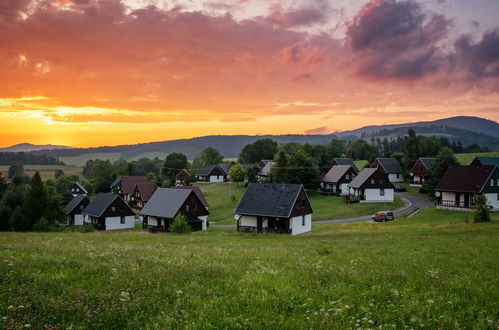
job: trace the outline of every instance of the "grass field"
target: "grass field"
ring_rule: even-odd
[[[233,233],[232,229],[218,228],[183,236],[168,234],[151,234],[139,231],[92,233],[0,233],[0,328],[150,328],[188,328],[323,329],[364,328],[492,329],[498,327],[499,294],[497,276],[499,269],[498,249],[499,223],[497,213],[494,222],[482,224],[466,223],[466,213],[431,209],[411,218],[402,218],[390,223],[366,223],[314,226],[313,233],[299,236],[240,234]]]
[[[64,171],[65,174],[70,175],[77,175],[82,176],[82,168],[80,167],[64,165],[24,165],[24,171],[26,175],[33,176],[36,171],[39,171],[41,178],[45,181],[49,179],[54,179],[54,171],[57,169]],[[0,172],[8,172],[9,166],[0,166]]]
[[[495,151],[497,152],[476,153],[474,153],[456,154],[456,157],[459,163],[463,165],[468,165],[472,162],[474,158],[479,156],[490,157],[499,157],[499,152]]]
[[[109,160],[112,162],[119,160],[121,156],[121,153],[89,153],[76,156],[64,156],[58,157],[60,161],[64,162],[67,165],[80,166],[84,166],[88,160],[94,160],[98,159],[103,160]]]
[[[243,194],[245,189],[244,184],[238,187],[234,184],[220,183],[200,183],[198,184],[209,202],[210,222],[220,224],[234,224],[234,210]],[[314,211],[313,220],[326,220],[347,218],[368,215],[384,209],[384,203],[366,203],[344,204],[342,197],[322,195],[316,192],[307,192]],[[405,203],[397,197],[394,203],[387,203],[387,208],[392,209],[402,206]]]

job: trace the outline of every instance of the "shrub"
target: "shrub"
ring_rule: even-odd
[[[192,228],[191,227],[188,223],[186,217],[182,214],[178,214],[173,220],[173,221],[169,228],[170,232],[182,234],[183,233],[187,233],[191,232]]]
[[[33,225],[33,231],[46,232],[53,230],[50,223],[43,215],[38,222]]]
[[[488,205],[486,197],[484,195],[480,194],[475,197],[474,210],[475,208],[474,221],[475,222],[489,222],[490,220],[490,212],[491,206]]]
[[[95,229],[94,225],[88,223],[84,223],[83,228],[82,226],[82,231],[85,233],[90,232],[94,232],[95,230]]]

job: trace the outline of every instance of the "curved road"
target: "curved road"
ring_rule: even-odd
[[[395,196],[402,198],[405,202],[405,205],[395,210],[394,209],[394,214],[397,216],[413,213],[416,209],[425,209],[434,206],[433,202],[421,196],[413,195],[406,193],[395,193]],[[364,216],[352,218],[331,220],[327,220],[313,221],[312,225],[331,224],[343,223],[364,222],[372,222],[371,214]],[[210,224],[211,227],[236,227],[236,225],[224,225]]]

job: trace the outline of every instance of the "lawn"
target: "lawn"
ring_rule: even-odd
[[[459,328],[492,329],[498,327],[499,294],[497,285],[499,237],[499,217],[493,223],[477,224],[466,222],[465,213],[437,210],[426,210],[416,216],[387,223],[364,223],[314,226],[314,233],[299,236],[240,234],[233,233],[231,228],[216,228],[183,236],[129,231],[97,233],[0,233],[0,328],[204,328],[304,329],[309,328],[404,328],[455,329]]]
[[[210,223],[225,224],[235,224],[234,215],[234,211],[245,190],[244,184],[238,187],[234,184],[222,183],[197,183],[205,195],[210,205],[209,208],[210,216],[209,214]],[[368,215],[384,209],[384,203],[365,203],[345,204],[342,197],[322,195],[316,192],[307,192],[314,211],[313,220],[325,220],[340,219]],[[387,208],[392,209],[402,206],[405,203],[397,197],[394,203],[387,203]]]
[[[474,158],[479,156],[488,157],[499,157],[499,153],[497,150],[496,152],[476,153],[474,153],[456,154],[456,157],[459,163],[463,165],[468,165],[472,162]]]
[[[64,171],[65,174],[72,175],[77,175],[82,176],[82,168],[80,167],[65,165],[24,165],[24,173],[32,177],[37,170],[40,174],[41,178],[45,181],[49,179],[54,179],[54,171],[57,169]],[[7,172],[9,167],[10,166],[0,166],[0,172]]]

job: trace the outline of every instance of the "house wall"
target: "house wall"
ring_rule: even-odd
[[[121,217],[107,217],[105,221],[106,229],[107,230],[125,229],[129,229],[134,228],[135,224],[134,223],[134,216],[126,216],[125,219],[125,223],[121,225]]]
[[[349,190],[348,183],[343,183],[340,185],[341,193],[339,194],[343,195],[347,195],[349,194]]]
[[[217,176],[215,175],[211,175],[209,181],[210,182],[224,182],[224,176],[222,175]]]
[[[242,226],[257,227],[257,217],[255,216],[248,216],[244,215],[246,216],[242,216],[240,220],[240,225]],[[262,228],[264,228],[268,227],[268,224],[266,219],[262,221]],[[236,214],[236,219],[239,218]]]
[[[485,195],[487,199],[488,203],[488,204],[492,206],[494,210],[499,210],[499,194],[497,193],[486,193]]]
[[[156,218],[156,217],[151,216],[147,216],[147,222],[148,226],[158,226],[158,222]]]
[[[202,230],[207,230],[208,226],[207,227],[208,220],[208,216],[206,215],[204,216],[199,216],[198,218],[202,220],[203,220],[202,225]]]
[[[74,225],[83,225],[84,221],[84,216],[81,214],[75,214],[74,217]]]
[[[398,177],[399,175],[398,179],[397,176],[398,175],[397,174],[393,174],[393,173],[388,175],[388,178],[390,182],[403,182],[404,180],[404,178],[402,174],[399,174]]]
[[[381,189],[378,188],[374,189],[365,189],[364,193],[365,195],[365,202],[393,202],[394,198],[394,191],[393,189],[385,188],[385,195],[383,196],[380,195],[380,190]]]
[[[296,235],[304,233],[309,232],[311,231],[312,221],[312,217],[311,213],[306,215],[294,217],[290,219],[290,226],[292,235]],[[303,217],[305,217],[305,225],[303,225]]]

